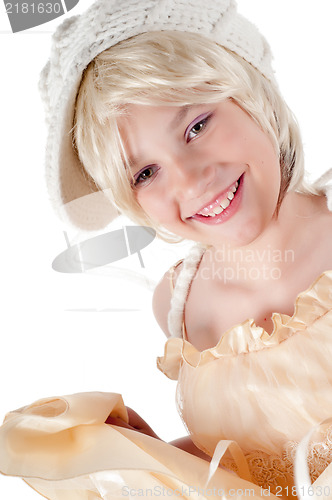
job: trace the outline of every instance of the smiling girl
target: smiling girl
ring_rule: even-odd
[[[297,497],[305,494],[329,497],[332,490],[330,427],[322,427],[313,437],[308,451],[310,471],[300,468],[294,483],[294,460],[297,447],[313,428],[332,416],[331,330],[332,326],[332,204],[327,183],[331,172],[311,187],[304,180],[302,143],[296,122],[282,98],[274,80],[268,46],[256,28],[238,14],[233,1],[169,1],[131,0],[127,3],[99,0],[85,15],[67,20],[56,32],[51,60],[43,72],[41,87],[47,103],[49,131],[47,162],[49,190],[56,208],[65,203],[70,220],[81,227],[95,229],[108,223],[114,206],[140,224],[152,226],[160,236],[172,241],[182,237],[197,242],[187,257],[168,271],[154,292],[154,312],[168,339],[157,367],[170,378],[178,380],[177,403],[190,435],[170,445],[162,442],[132,410],[126,410],[119,395],[94,393],[43,400],[9,414],[0,434],[0,468],[4,473],[19,475],[49,499],[102,498],[158,494],[153,487],[162,487],[172,494],[210,496],[206,488],[225,498],[260,496]],[[71,201],[90,193],[88,211],[75,212]],[[314,483],[308,494],[309,472]]]

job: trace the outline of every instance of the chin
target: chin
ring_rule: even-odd
[[[249,224],[245,226],[245,230],[240,230],[238,235],[231,241],[228,242],[234,246],[240,247],[244,247],[252,244],[256,242],[260,239],[264,232],[268,224]]]

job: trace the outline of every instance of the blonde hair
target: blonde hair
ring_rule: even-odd
[[[139,224],[155,228],[159,235],[165,239],[172,240],[172,236],[149,219],[136,201],[131,181],[130,167],[118,128],[118,118],[126,112],[126,104],[136,104],[177,106],[216,103],[226,99],[231,99],[250,115],[255,122],[269,135],[280,157],[281,181],[278,208],[287,190],[319,194],[304,181],[303,147],[297,122],[281,96],[275,84],[266,79],[262,74],[243,58],[199,34],[166,31],[141,34],[122,42],[98,55],[85,70],[77,97],[74,120],[73,139],[82,164],[99,189],[107,189],[118,209]]]

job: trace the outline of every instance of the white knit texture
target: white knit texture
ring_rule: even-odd
[[[184,306],[188,296],[191,283],[196,273],[199,264],[206,247],[199,245],[193,246],[188,255],[184,260],[173,291],[170,310],[168,316],[168,328],[169,332],[172,337],[182,337],[182,328],[184,313]]]
[[[251,63],[270,80],[274,80],[271,64],[271,54],[267,43],[255,26],[237,13],[235,0],[97,0],[84,14],[66,19],[58,28],[54,34],[50,58],[41,75],[40,90],[45,104],[47,124],[49,129],[46,151],[46,178],[52,205],[61,216],[59,207],[67,202],[92,192],[97,189],[82,176],[83,169],[72,146],[70,132],[72,125],[75,99],[83,70],[99,53],[123,40],[145,32],[165,30],[200,33],[235,52]],[[91,229],[103,225],[97,220],[100,215],[100,209],[96,206],[95,212],[90,209],[88,213],[90,220],[89,225]]]

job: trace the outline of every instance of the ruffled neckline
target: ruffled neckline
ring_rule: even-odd
[[[327,313],[332,310],[332,269],[322,273],[309,288],[298,295],[295,301],[294,313],[292,316],[273,312],[272,319],[274,327],[271,335],[262,327],[257,326],[252,318],[232,327],[225,332],[215,346],[204,350],[200,351],[188,341],[181,338],[172,337],[166,341],[163,357],[157,358],[157,366],[164,374],[175,381],[178,377],[180,366],[182,360],[195,368],[201,366],[210,361],[221,357],[238,355],[276,346],[297,332],[305,330]]]

